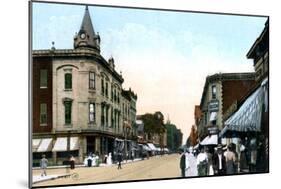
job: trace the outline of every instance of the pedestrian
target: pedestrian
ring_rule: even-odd
[[[120,151],[117,156],[118,166],[117,170],[118,169],[122,169],[121,165],[122,159],[122,154]]]
[[[46,170],[48,165],[48,159],[47,161],[46,157],[44,153],[42,156],[42,159],[40,161],[40,165],[42,172],[41,173],[41,177],[45,176],[43,175],[47,176]]]
[[[234,174],[236,172],[235,170],[236,164],[235,166],[236,162],[236,156],[234,152],[230,150],[232,149],[231,145],[228,145],[227,150],[224,155],[225,155],[226,163],[226,174]]]
[[[74,156],[71,155],[70,160],[70,167],[71,169],[75,169],[75,160]]]
[[[226,164],[225,155],[224,157],[222,147],[220,144],[217,148],[217,152],[215,154],[213,158],[213,162],[214,174],[217,175],[225,175],[226,168]]]
[[[239,162],[240,168],[240,172],[244,172],[248,170],[249,169],[248,166],[246,156],[247,153],[246,152],[247,150],[243,142],[244,141],[241,141],[240,146],[240,164]]]
[[[200,152],[197,157],[197,164],[198,176],[206,176],[207,174],[208,158],[204,148],[202,148],[201,147]]]
[[[256,168],[257,154],[257,143],[256,138],[252,138],[250,141],[250,165],[249,169],[250,167],[250,172],[256,172]]]
[[[213,160],[212,162],[213,156],[211,152],[210,154],[210,151],[208,147],[207,148],[206,146],[205,151],[207,155],[208,162],[207,169],[207,175],[214,175],[213,164]]]
[[[181,150],[180,162],[181,176],[184,177],[185,177],[185,173],[186,169],[185,171],[186,165],[186,156],[184,152],[184,150]]]
[[[112,156],[110,152],[107,158],[107,163],[106,161],[107,165],[112,165]]]

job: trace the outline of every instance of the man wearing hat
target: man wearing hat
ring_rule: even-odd
[[[213,166],[215,174],[216,175],[225,175],[226,169],[226,163],[225,156],[223,154],[222,146],[220,143],[217,148],[217,154],[216,152],[213,158]]]

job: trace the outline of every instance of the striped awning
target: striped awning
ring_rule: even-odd
[[[41,140],[42,139],[32,139],[32,152],[36,152],[40,144]]]
[[[37,152],[43,152],[52,151],[51,148],[52,148],[51,144],[52,142],[52,138],[45,138],[41,140],[39,147],[38,146]]]
[[[157,151],[157,149],[153,143],[147,143],[148,147],[153,151]]]
[[[262,113],[263,97],[263,91],[261,87],[259,87],[252,95],[248,97],[248,98],[242,105],[230,118],[225,121],[225,126],[221,132],[220,131],[219,137],[223,137],[225,133],[229,130],[229,131],[244,132],[253,131],[257,132],[260,131],[261,127],[261,117]]]
[[[56,141],[54,147],[52,151],[67,151],[67,137],[58,137]],[[70,149],[71,151],[76,150],[79,148],[78,142],[78,140],[79,142],[78,137],[70,137]]]

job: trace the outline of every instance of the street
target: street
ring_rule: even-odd
[[[84,167],[80,167],[70,171],[73,173],[77,173],[79,176],[79,178],[74,179],[70,177],[66,178],[61,178],[53,180],[41,182],[33,185],[36,186],[41,186],[60,185],[71,184],[94,183],[100,182],[121,181],[133,180],[152,179],[166,178],[179,177],[180,175],[179,161],[180,155],[178,154],[170,154],[172,155],[155,156],[144,160],[126,164],[122,165],[122,169],[117,171],[117,165],[113,165],[109,167],[90,167],[92,168]],[[60,169],[48,169],[47,172],[48,175],[55,175],[67,173],[65,168]],[[33,175],[40,175],[40,170],[33,170]]]

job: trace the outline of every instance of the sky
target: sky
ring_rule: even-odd
[[[246,58],[246,54],[263,29],[267,18],[261,17],[183,12],[150,10],[88,6],[95,32],[99,32],[101,39],[101,54],[105,59],[114,58],[117,72],[121,71],[124,78],[123,88],[127,89],[131,87],[138,95],[137,107],[137,114],[152,113],[160,110],[164,115],[166,121],[169,116],[169,120],[184,132],[183,142],[185,142],[194,123],[194,106],[200,104],[201,98],[206,77],[219,72],[227,73],[232,72],[254,72],[253,61]],[[54,40],[56,49],[73,49],[73,36],[79,31],[86,6],[77,5],[33,3],[32,34],[32,49],[50,49]]]

